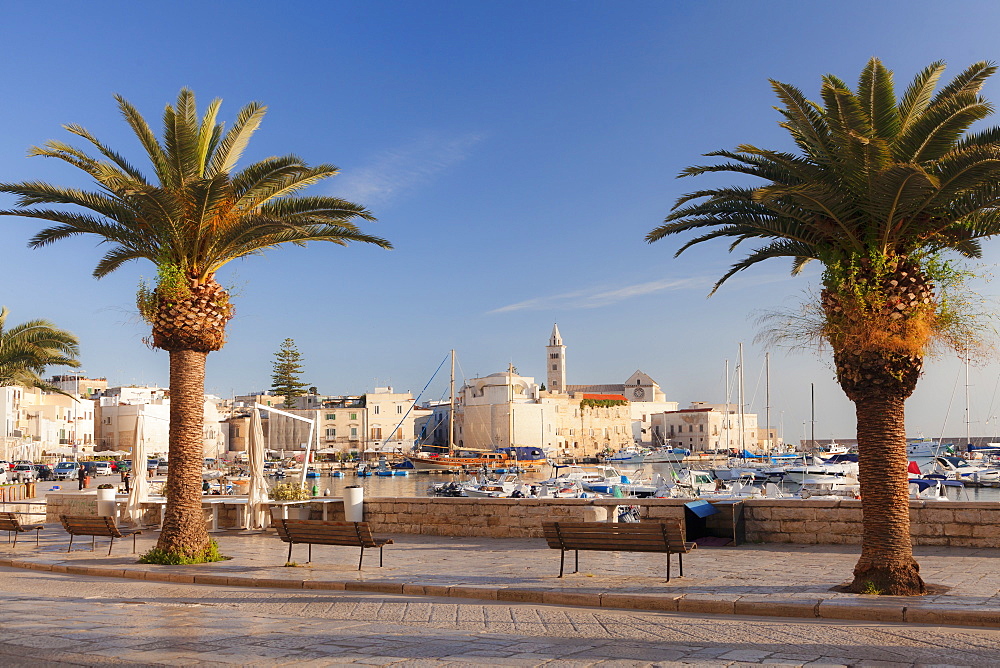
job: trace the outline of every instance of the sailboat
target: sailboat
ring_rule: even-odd
[[[502,452],[465,448],[456,448],[454,441],[455,391],[455,352],[453,348],[450,353],[451,359],[450,398],[448,433],[448,445],[442,452],[423,455],[414,454],[406,457],[416,471],[455,471],[475,469],[479,470],[508,469],[517,464],[517,459],[508,452]]]

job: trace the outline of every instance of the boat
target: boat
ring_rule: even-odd
[[[858,475],[858,468],[857,457],[853,455],[839,455],[829,460],[814,459],[812,464],[804,466],[787,467],[783,478],[784,482],[793,482],[801,484],[808,480],[813,483],[838,483],[850,478],[856,479]]]
[[[456,448],[442,454],[432,453],[426,456],[410,455],[406,457],[416,471],[444,471],[477,470],[481,469],[492,470],[497,468],[510,467],[516,464],[516,460],[509,457],[507,453],[502,452],[464,448]]]
[[[639,466],[643,465],[646,457],[646,453],[634,448],[624,448],[604,458],[605,462],[612,465]]]
[[[907,444],[907,458],[932,457],[937,457],[948,449],[949,446],[928,440],[914,441]]]
[[[659,448],[646,453],[643,459],[643,464],[682,463],[685,458],[691,454],[691,451],[683,448]]]
[[[964,483],[957,480],[948,480],[937,478],[909,478],[910,499],[920,500],[951,501],[946,492],[950,488],[955,488],[964,491]]]
[[[526,496],[523,491],[525,487],[516,474],[506,474],[497,479],[487,479],[463,485],[462,490],[464,496],[486,498],[509,498],[516,492],[520,491],[522,496]]]
[[[1000,482],[1000,469],[973,465],[963,458],[954,456],[935,457],[935,470],[947,478],[969,482]]]

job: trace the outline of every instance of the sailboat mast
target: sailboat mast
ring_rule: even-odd
[[[739,342],[739,372],[738,376],[739,384],[738,392],[739,406],[739,434],[740,456],[746,451],[745,444],[745,430],[744,395],[744,373],[743,344]]]
[[[769,377],[769,352],[765,352],[765,427],[768,440],[767,452],[770,456],[773,451],[774,440],[772,434],[770,422],[770,410]]]
[[[453,452],[454,448],[454,424],[455,402],[455,349],[450,350],[451,359],[450,380],[450,404],[449,415],[448,438],[448,448],[449,454]]]
[[[731,449],[730,436],[730,408],[729,404],[730,394],[729,361],[728,358],[725,362],[725,412],[723,428],[724,426],[725,448],[727,452]]]
[[[969,353],[966,351],[965,360],[965,374],[966,378],[965,389],[966,445],[966,450],[969,451],[971,444],[971,423],[970,400],[970,364]]]

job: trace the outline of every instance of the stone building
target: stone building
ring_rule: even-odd
[[[688,409],[668,411],[652,416],[652,429],[658,439],[663,439],[670,447],[683,448],[696,452],[721,452],[744,449],[757,454],[760,450],[758,439],[759,433],[756,414],[746,413],[741,415],[736,404],[707,404],[703,402],[693,402]]]

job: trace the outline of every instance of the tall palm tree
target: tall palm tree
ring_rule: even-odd
[[[944,64],[936,61],[920,72],[897,101],[891,73],[874,57],[863,69],[856,92],[834,75],[823,76],[821,105],[808,100],[797,88],[772,80],[781,104],[782,125],[791,135],[799,150],[797,154],[747,146],[707,154],[727,161],[687,168],[681,177],[722,171],[761,178],[764,185],[709,188],[681,196],[664,223],[646,235],[649,243],[677,233],[699,232],[676,252],[715,238],[729,238],[731,251],[747,240],[764,240],[718,280],[715,289],[733,275],[769,258],[791,257],[793,275],[812,259],[823,263],[820,333],[832,349],[838,382],[856,407],[863,516],[862,554],[854,570],[853,591],[879,591],[886,594],[918,594],[926,590],[911,550],[903,404],[915,388],[929,344],[954,334],[954,325],[961,324],[940,288],[949,276],[949,267],[938,258],[943,250],[974,258],[981,256],[980,240],[1000,232],[1000,128],[970,132],[970,126],[992,114],[992,106],[979,95],[982,84],[996,69],[992,63],[976,63],[935,93]]]
[[[58,328],[51,322],[39,319],[30,321],[7,328],[6,323],[8,312],[7,307],[0,307],[0,386],[17,385],[65,394],[62,390],[44,381],[41,377],[47,367],[61,365],[77,368],[81,365],[76,358],[79,354],[78,340],[72,333]]]
[[[267,158],[234,172],[238,161],[265,114],[265,107],[254,101],[243,108],[228,131],[217,119],[221,100],[213,100],[199,120],[193,92],[182,88],[175,105],[164,108],[162,138],[158,140],[141,114],[121,96],[115,96],[122,114],[143,147],[154,172],[151,180],[122,156],[78,125],[65,126],[69,132],[87,141],[100,155],[96,157],[65,143],[51,140],[29,154],[60,159],[86,172],[96,182],[97,190],[87,191],[34,181],[0,185],[0,191],[19,195],[18,208],[0,213],[54,221],[30,240],[29,246],[38,248],[75,235],[94,235],[110,247],[92,273],[100,279],[131,260],[146,259],[158,270],[156,286],[139,289],[138,309],[152,326],[152,346],[170,352],[170,416],[169,449],[172,470],[166,487],[167,507],[157,548],[167,553],[199,558],[210,546],[201,511],[201,483],[205,356],[224,346],[226,325],[234,311],[228,293],[216,280],[216,272],[230,261],[288,243],[302,246],[313,240],[345,245],[357,241],[391,249],[389,241],[362,232],[352,220],[375,220],[364,207],[333,197],[301,195],[299,191],[339,172],[329,163],[311,167],[294,155]]]

